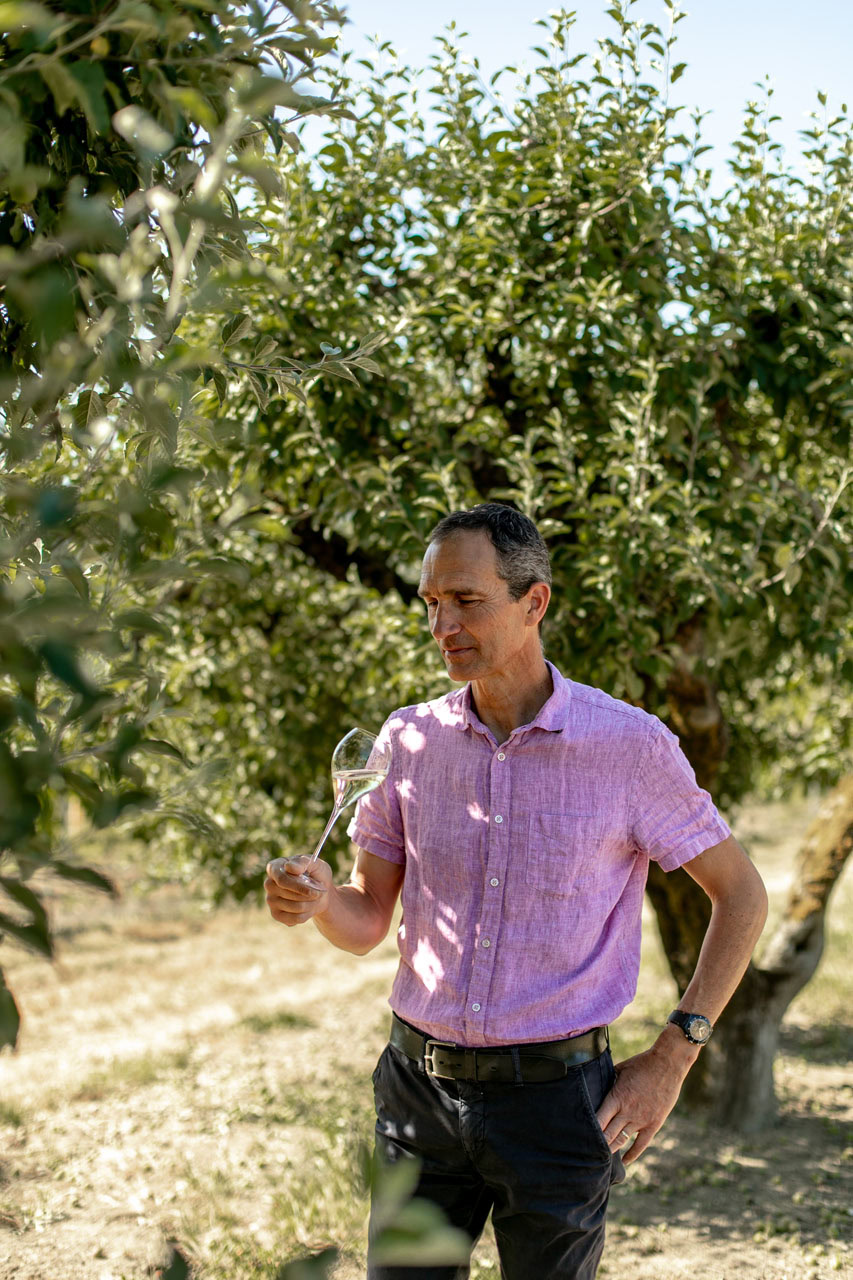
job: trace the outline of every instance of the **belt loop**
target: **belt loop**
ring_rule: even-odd
[[[523,1086],[523,1078],[521,1068],[520,1052],[518,1046],[511,1046],[510,1050],[514,1073],[514,1087],[519,1087]]]

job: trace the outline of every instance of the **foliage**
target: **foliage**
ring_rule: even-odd
[[[68,4],[6,3],[0,6],[0,441],[5,501],[0,530],[0,884],[8,906],[0,912],[0,932],[49,956],[53,947],[48,918],[30,879],[38,868],[109,892],[110,879],[79,861],[61,829],[67,798],[75,796],[98,831],[156,805],[211,839],[218,831],[203,811],[183,803],[184,785],[153,786],[144,762],[154,759],[184,765],[187,757],[169,737],[170,700],[156,651],[170,630],[158,611],[177,583],[230,572],[211,530],[184,519],[197,487],[220,484],[231,463],[234,429],[205,413],[213,399],[224,400],[234,379],[266,379],[282,393],[298,395],[322,371],[346,368],[330,343],[319,343],[304,363],[255,330],[239,303],[248,283],[280,299],[282,279],[257,256],[264,230],[244,209],[251,191],[277,192],[297,141],[291,127],[306,114],[341,109],[304,87],[333,41],[321,28],[341,15],[327,2],[277,5],[121,0],[105,5],[75,0]],[[11,992],[0,988],[0,1044],[15,1042],[18,1018]]]
[[[329,802],[326,766],[334,741],[350,723],[378,724],[388,709],[447,687],[413,596],[424,535],[441,513],[488,497],[514,502],[538,521],[552,547],[556,590],[545,638],[548,654],[572,674],[671,719],[673,672],[686,666],[721,707],[731,741],[714,793],[731,804],[760,780],[832,782],[843,769],[850,742],[848,598],[850,387],[851,139],[847,117],[817,119],[805,136],[809,178],[799,178],[779,162],[768,104],[751,104],[734,150],[729,191],[712,197],[699,132],[682,133],[666,89],[679,73],[673,33],[633,24],[626,9],[592,60],[572,53],[570,16],[549,19],[538,65],[508,105],[448,36],[441,39],[428,76],[429,110],[417,75],[380,50],[366,86],[353,77],[346,60],[332,72],[332,95],[352,99],[356,119],[330,125],[316,158],[300,160],[299,197],[257,210],[274,250],[267,267],[285,273],[291,303],[272,331],[297,356],[314,350],[320,333],[379,331],[394,336],[368,373],[314,385],[304,409],[283,401],[259,406],[245,387],[219,411],[227,423],[251,418],[255,448],[232,488],[234,522],[247,540],[233,554],[251,565],[251,587],[240,594],[193,584],[173,616],[185,707],[242,746],[211,802],[232,838],[221,881],[253,888],[261,853],[304,849]],[[259,289],[248,312],[260,320],[267,302]],[[199,646],[188,664],[180,656],[190,632]]]
[[[86,213],[111,199],[113,242],[74,242],[77,188],[49,193],[78,310],[62,341],[49,341],[13,282],[44,268],[28,239],[3,259],[10,321],[7,376],[16,379],[6,443],[10,482],[8,553],[18,566],[2,586],[8,681],[2,774],[11,826],[3,834],[23,873],[55,856],[64,796],[75,793],[96,827],[127,816],[152,853],[191,876],[202,861],[225,890],[251,891],[269,854],[304,849],[328,807],[327,761],[336,738],[354,722],[376,727],[388,709],[447,687],[413,598],[424,534],[441,513],[486,497],[514,502],[536,519],[552,546],[556,588],[546,649],[570,674],[671,718],[673,673],[688,669],[721,706],[731,739],[716,795],[731,803],[770,769],[830,782],[843,768],[850,727],[834,716],[851,665],[847,631],[850,389],[851,139],[847,116],[816,115],[806,139],[807,178],[784,168],[774,147],[769,102],[750,105],[724,196],[711,196],[698,116],[688,134],[667,99],[680,73],[674,32],[632,22],[630,2],[610,11],[615,26],[592,58],[574,53],[570,14],[545,20],[537,67],[506,102],[448,35],[439,41],[426,87],[384,47],[363,84],[345,59],[327,68],[325,101],[343,103],[316,156],[251,151],[211,89],[208,120],[139,82],[139,105],[174,142],[174,153],[151,146],[151,129],[92,154],[87,173],[126,157],[140,172],[86,190]],[[238,69],[227,63],[220,99],[250,116]],[[17,912],[38,932],[36,903],[17,898]],[[78,101],[75,117],[89,144],[97,133]],[[52,431],[63,444],[58,460],[45,451]],[[800,723],[803,699],[815,710],[808,730]]]

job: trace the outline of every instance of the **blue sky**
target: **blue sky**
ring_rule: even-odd
[[[725,180],[725,161],[731,142],[739,132],[746,100],[758,96],[753,84],[768,75],[774,90],[773,111],[783,118],[775,127],[774,139],[784,144],[786,160],[793,163],[801,145],[797,131],[808,126],[807,113],[818,108],[817,91],[825,91],[831,119],[845,102],[853,109],[853,0],[695,0],[678,26],[677,60],[687,62],[687,70],[672,91],[672,103],[712,111],[703,127],[704,140],[715,148],[702,159],[714,169],[716,186]],[[434,0],[421,4],[406,0],[349,0],[342,44],[365,56],[368,37],[376,35],[391,41],[402,58],[416,66],[426,66],[436,36],[454,19],[459,29],[470,33],[464,47],[479,59],[485,77],[503,65],[535,62],[529,50],[544,34],[534,21],[556,5],[544,0],[541,6],[510,0]],[[616,29],[606,14],[607,0],[576,0],[577,20],[574,32],[576,52],[595,52],[597,39]],[[662,0],[636,0],[631,15],[668,29],[668,12]],[[686,112],[681,127],[690,126]]]

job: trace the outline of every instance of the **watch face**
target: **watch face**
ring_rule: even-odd
[[[698,1043],[704,1043],[709,1039],[711,1032],[711,1027],[705,1019],[697,1017],[692,1017],[688,1022],[686,1028],[689,1035]]]

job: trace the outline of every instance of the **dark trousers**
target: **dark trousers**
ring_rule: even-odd
[[[610,1185],[626,1176],[620,1156],[611,1154],[594,1113],[616,1078],[610,1051],[581,1066],[571,1067],[564,1078],[548,1083],[490,1084],[436,1079],[394,1046],[387,1045],[374,1072],[377,1152],[387,1163],[414,1156],[422,1163],[415,1194],[439,1205],[451,1223],[477,1242],[491,1210],[503,1280],[593,1280],[602,1251]],[[368,1280],[468,1280],[469,1266],[377,1266],[368,1249]],[[371,1217],[370,1242],[377,1236]]]

